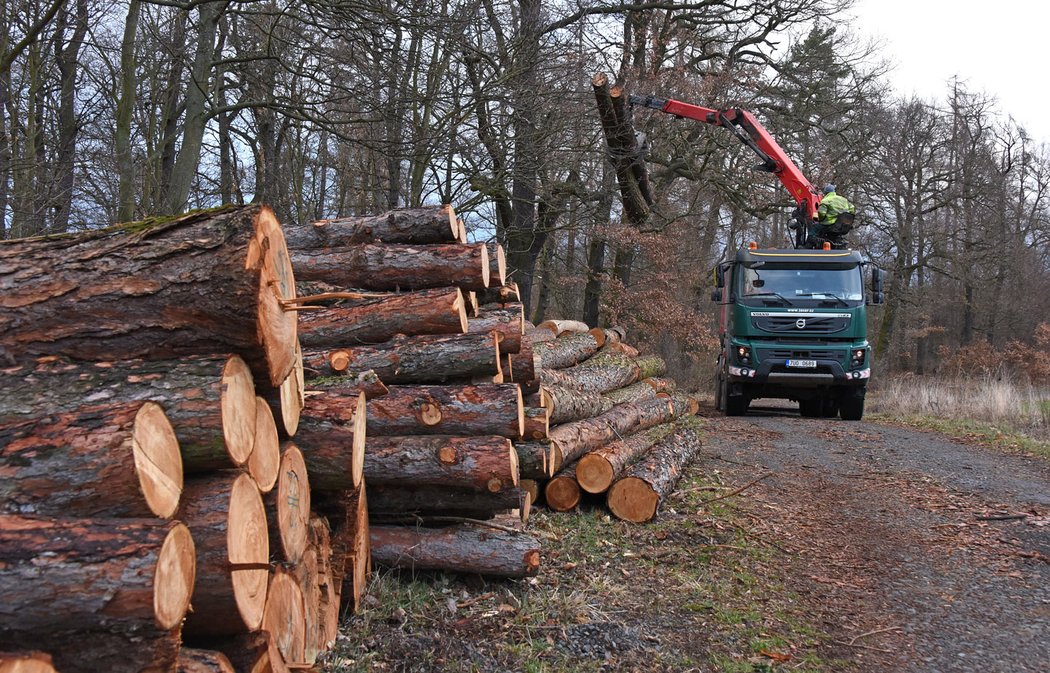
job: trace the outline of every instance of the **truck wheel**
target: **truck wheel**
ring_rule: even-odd
[[[841,399],[839,406],[839,414],[842,420],[847,421],[859,421],[862,419],[864,410],[864,396],[862,391],[861,393],[849,395]]]
[[[800,415],[803,417],[812,418],[821,417],[823,401],[818,397],[817,399],[807,399],[799,400],[799,405]]]
[[[741,416],[747,413],[750,401],[747,397],[741,396],[726,395],[725,400],[725,416]]]
[[[715,391],[715,406],[717,411],[722,412],[725,410],[725,404],[727,384],[726,380],[720,374],[716,374]]]
[[[822,416],[826,418],[835,418],[839,413],[839,400],[832,398],[825,398],[823,401]]]

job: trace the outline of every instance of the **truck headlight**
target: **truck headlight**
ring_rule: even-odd
[[[746,365],[751,363],[750,356],[750,348],[745,346],[737,346],[736,351],[737,357],[739,362]]]
[[[866,353],[866,349],[856,349],[851,352],[851,367],[858,367],[863,365],[865,361]]]

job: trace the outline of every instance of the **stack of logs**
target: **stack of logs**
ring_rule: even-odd
[[[32,670],[103,671],[280,671],[309,666],[335,640],[339,618],[341,559],[332,555],[327,521],[311,513],[309,477],[301,452],[284,438],[294,434],[302,405],[302,364],[297,342],[294,277],[280,225],[267,207],[216,210],[113,227],[99,232],[0,242],[0,285],[5,301],[0,317],[0,491],[0,646],[0,665]]]
[[[522,390],[539,390],[534,356],[523,344],[523,309],[514,286],[507,286],[503,248],[492,243],[467,243],[463,225],[449,206],[397,210],[378,216],[339,218],[285,231],[299,290],[299,334],[304,353],[306,400],[296,440],[306,458],[318,507],[334,519],[353,501],[357,525],[369,528],[362,553],[381,565],[422,569],[439,569],[517,577],[536,573],[541,559],[537,541],[519,531],[531,504],[518,484],[522,464],[511,442],[525,437],[547,438],[546,410],[525,405]],[[367,398],[367,440],[345,425],[355,414],[361,394]],[[517,523],[489,521],[507,510],[515,513]],[[336,547],[350,547],[341,541],[343,526],[335,526]],[[346,453],[349,445],[356,445],[352,461]],[[363,587],[356,583],[352,591],[357,598]]]
[[[701,444],[695,421],[688,420],[699,408],[695,399],[675,392],[675,381],[662,377],[667,367],[659,356],[639,356],[638,351],[625,343],[622,329],[588,329],[585,324],[573,321],[546,321],[527,334],[540,361],[541,392],[549,412],[552,458],[551,477],[543,487],[546,505],[557,512],[575,509],[584,494],[607,494],[606,503],[613,515],[633,523],[651,520],[675,486],[684,466],[694,458]]]

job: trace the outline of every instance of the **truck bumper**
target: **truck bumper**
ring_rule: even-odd
[[[818,360],[816,368],[796,369],[788,369],[783,361],[769,361],[761,363],[756,369],[732,366],[728,367],[729,381],[736,383],[744,383],[775,386],[782,386],[790,388],[816,388],[834,386],[865,386],[870,376],[870,368],[848,371],[844,370],[841,364],[836,361]]]

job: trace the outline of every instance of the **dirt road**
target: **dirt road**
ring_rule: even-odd
[[[709,427],[709,452],[735,483],[770,474],[749,492],[747,509],[762,516],[761,534],[785,550],[781,560],[790,566],[788,588],[810,607],[831,639],[822,653],[826,661],[839,661],[842,668],[866,671],[989,672],[1050,671],[1050,460],[1000,454],[979,446],[950,441],[939,435],[880,424],[802,419],[792,410],[759,407],[743,418],[713,419]]]

